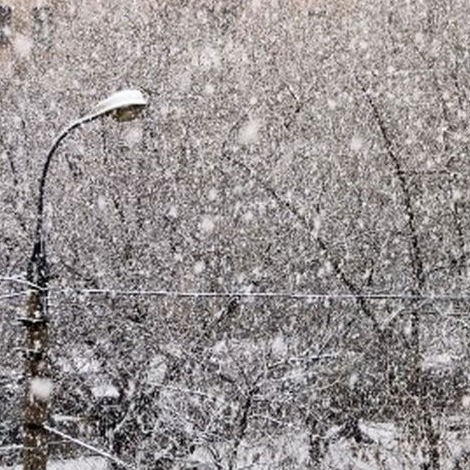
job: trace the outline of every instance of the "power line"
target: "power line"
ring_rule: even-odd
[[[195,299],[204,298],[237,298],[260,299],[280,299],[314,301],[337,300],[353,301],[359,299],[380,301],[385,300],[426,301],[470,301],[470,293],[456,294],[424,294],[420,295],[397,293],[360,293],[356,294],[346,293],[301,293],[282,291],[254,292],[238,291],[219,292],[215,291],[188,291],[154,290],[97,289],[75,288],[51,288],[51,293],[64,295],[77,294],[92,296],[108,296],[113,298],[120,297],[159,297],[182,298],[191,298]]]
[[[328,293],[308,292],[272,291],[260,292],[238,291],[185,291],[158,289],[85,288],[75,287],[50,287],[48,292],[56,296],[83,295],[87,296],[126,297],[159,297],[205,299],[210,298],[279,299],[313,301],[355,301],[359,299],[374,301],[389,300],[416,301],[459,301],[466,302],[470,301],[470,292],[445,294],[439,293],[410,294],[395,292],[349,293],[333,292]],[[0,281],[17,284],[34,288],[39,287],[19,277],[0,277]],[[28,290],[17,291],[0,293],[0,301],[26,295]]]

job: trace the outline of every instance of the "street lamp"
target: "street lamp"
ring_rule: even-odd
[[[23,470],[46,470],[47,462],[47,432],[44,427],[48,416],[48,407],[52,386],[48,375],[49,371],[47,353],[48,340],[47,307],[49,276],[45,245],[43,225],[44,219],[44,202],[47,177],[53,156],[63,139],[73,130],[83,124],[109,114],[119,121],[126,121],[135,118],[139,111],[147,105],[147,101],[140,91],[131,89],[117,92],[100,102],[87,114],[71,123],[57,135],[46,157],[39,183],[36,214],[36,226],[32,252],[28,262],[27,275],[30,291],[27,302],[27,316],[20,319],[26,327],[26,337],[25,364],[26,374],[29,379],[25,398],[23,432]]]

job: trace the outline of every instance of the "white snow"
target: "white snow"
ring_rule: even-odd
[[[260,130],[262,125],[261,120],[255,118],[251,118],[240,128],[238,139],[241,144],[247,145],[256,143],[259,139]]]
[[[455,357],[448,353],[443,353],[439,354],[429,354],[424,356],[423,361],[423,368],[428,369],[439,369],[452,367],[452,366],[456,361]]]
[[[162,384],[166,374],[167,368],[167,358],[163,355],[155,355],[151,360],[148,367],[147,374],[147,382],[151,385],[158,385]]]
[[[215,88],[213,84],[209,83],[207,83],[204,88],[204,93],[208,96],[210,96],[214,94],[215,90]]]
[[[31,386],[30,390],[32,395],[37,399],[41,401],[49,401],[53,390],[53,383],[50,379],[46,378],[34,377],[31,382]]]
[[[178,210],[177,206],[173,205],[169,208],[167,215],[171,218],[174,219],[178,217]]]
[[[49,461],[47,465],[47,470],[107,470],[110,468],[105,458],[99,457],[84,457],[80,458]],[[0,470],[22,470],[23,467],[20,465],[12,467],[6,467],[0,466]]]
[[[462,407],[466,409],[470,408],[470,395],[463,395],[461,401]]]
[[[205,269],[205,265],[204,261],[200,260],[201,261],[197,261],[194,265],[193,270],[195,274],[201,274]]]
[[[107,204],[106,198],[105,196],[100,194],[97,199],[97,205],[98,209],[102,212],[106,212]]]
[[[364,140],[361,136],[357,135],[356,135],[351,138],[350,146],[351,150],[355,152],[360,151],[364,144]]]
[[[220,68],[221,64],[221,57],[219,51],[213,47],[208,45],[201,50],[196,52],[193,58],[193,65],[199,66],[204,70],[216,69]]]
[[[336,101],[332,99],[328,99],[327,101],[327,105],[329,109],[333,110],[337,107],[337,103]]]
[[[208,197],[209,201],[213,201],[217,200],[218,196],[218,194],[217,189],[213,188],[211,188],[208,193]]]
[[[248,211],[243,214],[242,219],[245,223],[249,223],[250,222],[254,219],[254,215],[252,211]]]
[[[32,46],[33,42],[29,37],[19,34],[15,34],[13,42],[13,47],[16,55],[21,58],[28,58],[31,54]]]
[[[111,384],[102,384],[96,386],[92,388],[92,393],[95,398],[118,398],[119,396],[119,392],[117,388],[113,385]]]
[[[359,377],[357,373],[355,372],[354,372],[350,375],[348,383],[350,389],[354,389],[356,385],[359,381]]]
[[[204,215],[206,216],[203,216],[200,223],[200,227],[201,231],[207,234],[208,234],[212,233],[215,227],[215,223],[213,217],[209,215]]]
[[[64,360],[64,371],[74,371],[78,373],[85,374],[89,374],[98,373],[101,368],[99,361],[93,357],[94,353],[91,349],[83,351],[83,354],[77,355],[73,358],[73,363],[71,364]]]
[[[284,335],[280,333],[272,340],[271,345],[271,351],[274,357],[278,359],[282,358],[283,357],[287,354],[288,347],[286,343]]]
[[[123,139],[125,144],[130,148],[131,148],[138,144],[142,141],[143,137],[143,131],[142,127],[136,124],[136,125],[131,126],[126,128],[126,129],[123,134]]]

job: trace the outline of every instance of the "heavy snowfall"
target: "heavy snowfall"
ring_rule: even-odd
[[[0,0],[0,470],[85,470],[460,470],[470,468],[470,165],[470,3],[466,0],[101,0]]]

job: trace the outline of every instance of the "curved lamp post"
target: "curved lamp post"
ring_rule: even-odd
[[[60,144],[71,131],[85,123],[110,114],[120,121],[126,121],[135,118],[139,111],[147,105],[147,101],[140,91],[131,89],[117,92],[97,104],[91,112],[74,121],[61,131],[55,139],[46,157],[39,183],[36,216],[36,227],[34,235],[33,249],[27,265],[27,280],[30,285],[30,292],[27,302],[27,317],[20,319],[26,325],[26,374],[29,379],[24,408],[23,439],[24,448],[23,453],[23,470],[46,470],[47,462],[47,432],[44,427],[48,417],[48,407],[51,389],[51,382],[48,377],[49,371],[47,355],[48,338],[47,315],[47,304],[49,276],[45,245],[43,225],[44,219],[44,201],[47,178],[52,158]]]

